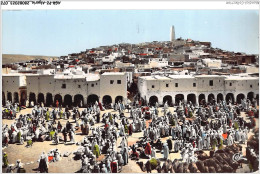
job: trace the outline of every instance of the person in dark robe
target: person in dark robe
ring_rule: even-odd
[[[40,160],[39,167],[40,173],[48,173],[48,169],[46,161],[44,158],[41,158]]]
[[[170,152],[172,149],[172,142],[170,138],[167,140],[167,142],[169,150]]]
[[[99,113],[95,116],[97,116],[97,123],[100,123],[100,113]]]
[[[64,143],[68,142],[67,141],[67,130],[65,126],[62,132],[62,133],[64,137]]]
[[[66,125],[66,129],[69,131],[71,129],[71,125],[69,121],[67,121]]]
[[[56,110],[55,112],[55,108],[52,113],[53,115],[53,123],[56,123],[57,115]]]
[[[129,136],[132,136],[133,128],[131,123],[129,126]]]
[[[58,121],[57,128],[58,132],[61,132],[62,128],[62,126],[60,122],[61,121]]]

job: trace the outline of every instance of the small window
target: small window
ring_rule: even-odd
[[[78,85],[78,88],[81,88],[81,85]]]
[[[153,88],[156,86],[152,85],[152,89]]]
[[[62,84],[62,88],[65,89],[66,88],[66,84]]]
[[[117,80],[117,84],[121,84],[121,80]]]
[[[175,83],[175,87],[178,87],[178,83]]]
[[[169,87],[169,84],[166,84],[166,87]]]
[[[196,87],[196,83],[193,83],[193,87]]]
[[[50,82],[49,84],[51,84]]]
[[[13,82],[14,84],[14,81]]]
[[[210,80],[209,83],[210,86],[213,86],[213,80]]]
[[[230,83],[229,86],[232,86],[232,83]]]
[[[114,82],[114,80],[110,80],[110,84],[113,84]]]
[[[252,88],[252,85],[250,85],[250,88]]]
[[[91,87],[94,87],[94,84],[91,84]]]

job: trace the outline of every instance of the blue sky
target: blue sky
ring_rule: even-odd
[[[88,48],[92,48],[103,45],[109,45],[121,43],[137,43],[149,41],[166,41],[170,39],[170,29],[171,25],[175,26],[176,37],[181,37],[185,39],[190,38],[194,40],[207,41],[212,42],[212,46],[226,50],[251,54],[258,54],[259,41],[259,14],[257,10],[24,10],[20,11],[3,11],[2,20],[2,54],[17,54],[38,55],[59,56],[86,50]]]

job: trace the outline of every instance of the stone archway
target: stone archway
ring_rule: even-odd
[[[215,98],[214,93],[213,95],[212,93],[208,95],[208,103],[214,104],[215,100]]]
[[[217,95],[217,101],[218,103],[222,101],[223,101],[223,95],[224,94],[220,93]]]
[[[254,97],[254,92],[250,92],[247,94],[247,98],[252,102]]]
[[[234,94],[232,93],[228,93],[226,96],[226,101],[228,104],[230,100],[233,105],[234,103]]]
[[[29,96],[29,103],[30,107],[31,105],[32,100],[35,106],[36,104],[36,97],[35,93],[30,93]]]
[[[99,97],[97,95],[93,94],[92,94],[90,95],[89,95],[87,99],[87,103],[88,105],[92,105],[95,104],[96,100],[98,102],[99,101]]]
[[[46,98],[46,106],[48,107],[52,106],[54,102],[53,103],[53,98],[51,93],[47,93]]]
[[[56,94],[54,98],[54,106],[58,107],[57,106],[56,102],[57,104],[57,100],[58,102],[60,107],[62,104],[62,96],[60,94]]]
[[[151,106],[155,106],[156,104],[157,102],[158,104],[158,100],[157,96],[151,96],[149,99],[149,103]]]
[[[167,95],[163,97],[163,104],[165,104],[166,100],[168,105],[168,106],[172,106],[173,104],[172,100],[172,96],[168,95]]]
[[[188,103],[190,101],[194,104],[196,104],[196,95],[194,94],[189,94],[188,93],[187,98]]]
[[[204,105],[206,103],[205,99],[205,95],[204,94],[200,94],[199,97],[199,103],[200,105]]]
[[[15,92],[14,95],[14,103],[19,103],[19,96],[18,92]]]
[[[108,95],[107,95],[103,96],[103,97],[102,101],[103,105],[108,105],[112,103],[112,97]]]
[[[78,94],[74,96],[74,105],[79,107],[83,107],[84,105],[84,97],[80,94]]]
[[[21,91],[21,98],[20,96],[21,99],[20,100],[21,106],[26,106],[26,102],[27,98],[26,91]]]
[[[182,102],[184,99],[184,95],[182,94],[179,94],[175,95],[175,104],[179,104],[181,100]]]
[[[121,96],[117,96],[115,99],[115,103],[118,103],[120,100],[122,104],[124,101],[123,102],[123,97]]]
[[[64,100],[63,105],[64,107],[68,107],[66,106],[71,107],[72,105],[72,96],[68,94],[64,96]]]
[[[12,98],[12,94],[13,93],[9,92],[7,94],[7,100],[12,103],[13,102]]]
[[[241,93],[239,94],[238,94],[236,98],[236,102],[239,104],[241,104],[241,99],[242,101],[245,97],[245,95]]]
[[[38,96],[38,104],[41,105],[41,103],[45,104],[44,95],[43,93],[39,93]]]

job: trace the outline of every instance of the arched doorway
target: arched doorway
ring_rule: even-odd
[[[63,106],[66,107],[68,106],[69,107],[73,106],[72,105],[72,96],[67,94],[67,95],[64,96],[64,101]]]
[[[49,107],[53,104],[53,98],[51,93],[47,93],[46,98],[46,106]]]
[[[206,103],[205,99],[205,95],[204,94],[200,94],[199,97],[199,103],[200,105],[204,105]]]
[[[59,102],[59,106],[63,105],[62,104],[62,96],[60,94],[56,94],[54,98],[54,106],[56,106],[56,102],[58,101]]]
[[[194,104],[196,104],[196,95],[194,94],[188,94],[187,99],[188,103],[190,101]]]
[[[217,96],[217,101],[219,104],[222,100],[223,102],[223,94],[219,93]]]
[[[176,95],[175,96],[175,104],[179,104],[180,102],[180,101],[184,100],[184,95],[182,94],[178,94]]]
[[[234,97],[233,93],[228,93],[226,96],[226,101],[228,104],[230,100],[233,105],[234,101]]]
[[[99,99],[97,95],[93,94],[91,95],[89,95],[87,99],[87,104],[90,105],[91,105],[95,104],[96,101],[99,101]]]
[[[19,97],[18,92],[15,92],[14,95],[14,103],[19,103]]]
[[[30,93],[29,96],[29,102],[31,107],[31,105],[32,100],[35,106],[36,104],[36,97],[35,93]]]
[[[252,102],[254,97],[254,93],[253,92],[249,92],[247,96],[248,99]]]
[[[158,104],[158,98],[155,96],[151,96],[149,99],[149,103],[151,106],[155,106],[156,104],[157,102]]]
[[[259,94],[256,94],[257,105],[259,105]]]
[[[208,95],[208,103],[214,104],[215,100],[215,98],[214,93],[213,95],[212,93]]]
[[[2,92],[2,106],[5,106],[6,104],[5,98],[5,94],[6,93]]]
[[[167,102],[168,106],[172,106],[173,105],[172,98],[170,95],[166,95],[165,97],[164,95],[163,101],[164,105],[167,100]]]
[[[121,96],[117,96],[115,99],[115,103],[118,103],[120,101],[121,103],[125,102],[123,100],[123,97]]]
[[[44,94],[43,93],[39,93],[38,96],[38,103],[40,106],[42,102],[44,105]]]
[[[12,103],[12,94],[13,93],[9,92],[7,94],[7,100]]]
[[[78,94],[74,96],[74,105],[79,107],[83,107],[84,105],[84,99],[82,95]]]
[[[236,98],[236,102],[239,104],[241,104],[241,99],[242,101],[245,97],[245,95],[241,93],[239,94],[238,94]]]
[[[105,95],[102,100],[103,105],[106,105],[104,106],[111,104],[112,102],[112,97],[108,95]]]
[[[21,98],[20,103],[21,101],[21,106],[26,106],[26,102],[27,98],[26,91],[22,91],[21,94]]]

